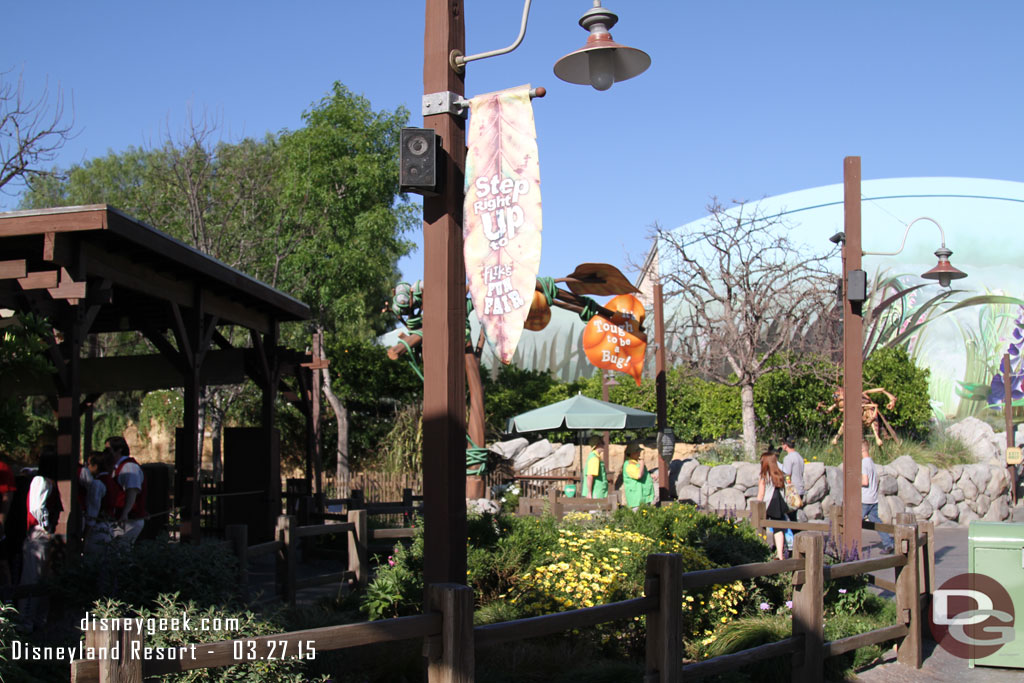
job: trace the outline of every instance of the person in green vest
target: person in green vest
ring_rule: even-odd
[[[653,480],[642,459],[642,449],[639,442],[635,440],[626,445],[625,460],[623,470],[623,484],[627,506],[634,510],[638,509],[642,505],[651,505],[654,501],[654,485]]]
[[[608,483],[606,470],[601,453],[597,449],[603,440],[598,434],[589,438],[590,452],[585,462],[582,479],[582,497],[586,498],[605,499],[608,495]]]

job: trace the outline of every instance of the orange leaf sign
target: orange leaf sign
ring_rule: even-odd
[[[471,115],[468,140],[464,215],[464,253],[469,289],[475,310],[498,357],[506,364],[511,362],[531,306],[541,254],[541,201],[538,156],[529,85],[476,97],[470,99]]]
[[[615,297],[605,307],[616,313],[610,320],[596,314],[584,328],[582,340],[585,353],[589,361],[598,368],[616,370],[631,375],[639,387],[641,382],[646,344],[646,337],[640,329],[644,313],[643,305],[634,296],[626,294]]]

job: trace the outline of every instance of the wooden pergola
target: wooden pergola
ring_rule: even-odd
[[[251,378],[262,390],[261,426],[238,432],[233,446],[225,436],[225,492],[260,489],[260,495],[239,500],[252,539],[269,539],[280,507],[280,460],[275,422],[275,399],[282,391],[306,408],[307,426],[313,426],[310,357],[279,346],[279,323],[308,320],[311,312],[305,304],[107,205],[93,205],[0,213],[0,308],[44,317],[52,328],[47,354],[55,372],[46,376],[9,373],[0,377],[0,396],[48,395],[57,409],[58,478],[73,526],[78,507],[67,503],[74,498],[76,464],[81,462],[82,417],[102,392],[184,387],[184,421],[175,443],[175,504],[180,508],[182,540],[199,540],[199,411],[201,391],[205,385],[232,384]],[[160,352],[156,354],[95,358],[82,357],[88,334],[139,331]],[[235,348],[221,330],[229,325],[249,331],[250,346]],[[307,439],[311,457],[316,449],[314,439]],[[285,381],[295,380],[294,391]]]

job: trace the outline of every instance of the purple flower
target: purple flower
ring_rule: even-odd
[[[761,602],[763,603],[760,603],[759,607],[762,611],[766,611],[770,609],[770,605],[765,602]]]
[[[993,377],[988,398],[989,405],[998,405],[1005,402],[1004,374],[1000,373],[996,373]],[[1022,386],[1022,380],[1024,380],[1024,373],[1018,372],[1011,374],[1011,400],[1015,401],[1024,398],[1024,386]]]
[[[786,606],[788,609],[792,609],[793,603],[791,600],[790,601],[786,601]]]
[[[840,589],[837,591],[841,594],[845,594],[848,592],[847,589]]]

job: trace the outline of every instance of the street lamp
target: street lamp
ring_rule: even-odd
[[[940,286],[947,287],[953,279],[965,278],[966,274],[952,266],[948,259],[952,253],[945,245],[944,232],[936,220],[926,217],[917,218],[908,224],[900,248],[894,252],[864,252],[861,248],[861,173],[859,157],[846,157],[844,161],[844,232],[832,236],[831,241],[842,244],[843,298],[843,393],[844,397],[843,432],[843,528],[841,545],[843,554],[859,555],[861,548],[861,452],[863,436],[862,409],[863,377],[863,320],[862,307],[866,297],[866,273],[861,269],[862,255],[892,256],[902,252],[910,229],[917,221],[928,220],[940,228],[941,246],[935,253],[939,260],[937,266],[922,274],[923,278],[937,280]]]
[[[563,81],[577,84],[590,85],[599,91],[608,90],[614,82],[627,80],[644,72],[651,65],[651,58],[643,51],[615,43],[609,31],[618,21],[617,15],[601,6],[601,0],[594,0],[593,8],[584,13],[579,22],[580,26],[589,32],[585,46],[559,59],[554,68],[555,75]]]
[[[922,278],[936,280],[941,287],[949,287],[952,280],[964,278],[968,275],[953,266],[949,261],[952,251],[947,248],[945,242],[944,232],[940,224],[930,217],[923,216],[913,220],[907,225],[900,248],[893,252],[862,252],[863,255],[886,256],[894,256],[900,254],[903,250],[911,227],[919,221],[926,220],[931,222],[940,230],[941,246],[934,253],[939,260],[935,267],[921,275]]]
[[[464,72],[467,62],[513,51],[524,38],[531,0],[526,0],[518,39],[506,49],[466,57],[464,0],[425,0],[424,77],[424,128],[432,129],[440,139],[444,153],[437,173],[444,180],[440,194],[423,198],[424,255],[424,282],[423,321],[424,412],[423,417],[424,511],[427,522],[424,529],[424,583],[466,583],[465,441],[466,437],[464,348],[466,279],[462,233],[463,191],[466,149],[463,101],[465,93]],[[635,76],[647,68],[650,58],[638,69],[636,51],[613,43],[606,30],[618,19],[595,2],[594,8],[583,16],[596,44],[578,52],[593,53],[602,49],[613,55],[612,82]],[[608,78],[594,70],[598,85],[604,85]],[[618,58],[625,54],[627,65],[620,68]],[[589,68],[586,83],[591,83]]]

